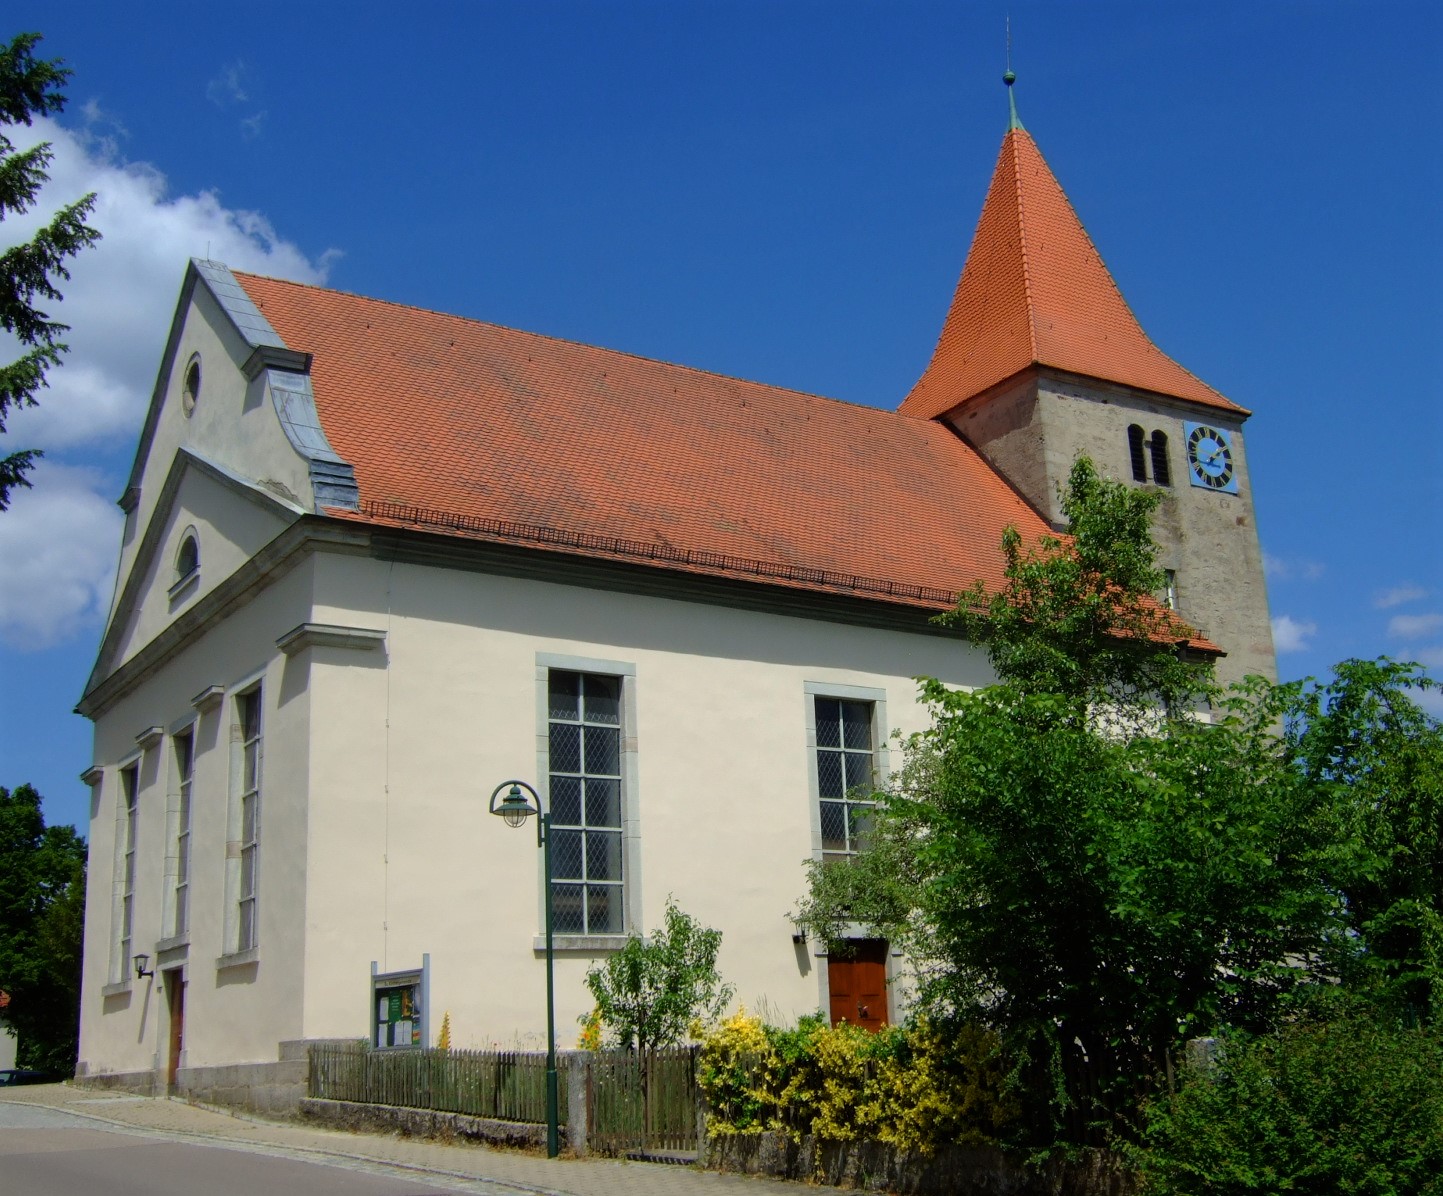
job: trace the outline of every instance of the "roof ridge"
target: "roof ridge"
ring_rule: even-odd
[[[893,415],[896,411],[872,405],[731,374],[582,340],[525,329],[502,323],[362,294],[346,290],[244,271],[232,270],[236,278],[248,278],[331,294],[360,301],[500,330],[526,337],[612,354],[629,359],[714,378],[725,382],[742,384],[843,406],[857,411]]]
[[[1018,229],[1019,254],[1021,262],[1023,294],[1029,341],[1029,351],[1033,361],[1038,360],[1039,349],[1027,237],[1027,226],[1025,216],[1020,160],[1016,147],[1017,134],[1027,135],[1026,130],[1019,127],[1009,129],[1006,138],[1011,155],[1012,179],[1015,196],[1015,211]]]

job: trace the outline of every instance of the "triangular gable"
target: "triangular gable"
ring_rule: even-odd
[[[184,448],[176,453],[127,574],[121,584],[88,686],[87,692],[152,640],[169,622],[234,573],[268,543],[307,512],[302,506],[265,490]],[[180,544],[188,533],[196,537],[199,568],[183,576],[177,568]]]

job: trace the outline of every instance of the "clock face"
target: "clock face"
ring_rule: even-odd
[[[1230,433],[1205,424],[1185,423],[1186,455],[1192,485],[1223,493],[1238,494],[1238,483]]]

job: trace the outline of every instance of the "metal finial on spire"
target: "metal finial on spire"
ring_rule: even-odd
[[[1008,90],[1009,116],[1009,131],[1024,129],[1017,112],[1014,95],[1012,89],[1016,79],[1016,75],[1012,70],[1008,69],[1003,76],[1003,80]]]
[[[1008,90],[1009,116],[1009,130],[1022,130],[1023,126],[1018,116],[1012,89],[1016,79],[1011,63],[1012,41],[1009,10],[1006,19],[1006,70],[1002,79]]]

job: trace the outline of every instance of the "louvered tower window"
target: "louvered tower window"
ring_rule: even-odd
[[[1166,434],[1159,430],[1154,430],[1150,442],[1150,452],[1154,482],[1161,486],[1171,486],[1170,469],[1167,452],[1168,440]],[[1136,474],[1136,463],[1133,470]]]
[[[1145,435],[1143,430],[1138,424],[1131,424],[1128,429],[1128,439],[1132,473],[1135,481],[1142,483],[1147,482],[1147,472],[1145,446]]]

